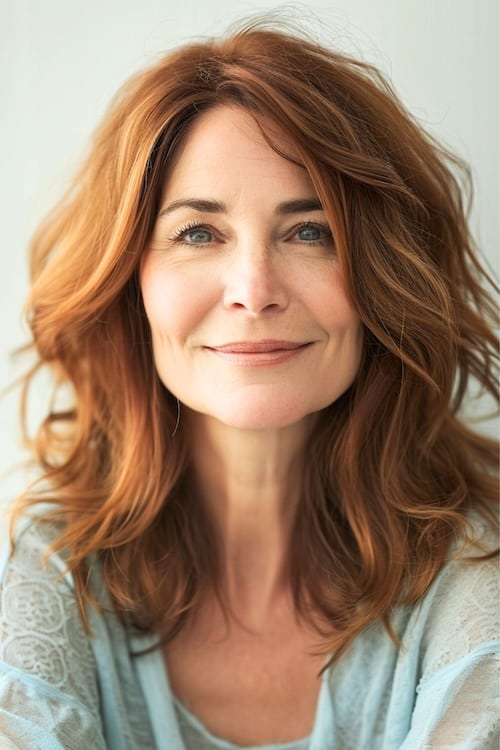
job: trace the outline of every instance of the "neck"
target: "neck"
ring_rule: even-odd
[[[193,412],[189,414],[189,434],[193,436],[190,445],[195,482],[200,495],[215,523],[221,538],[226,590],[232,610],[254,620],[261,619],[289,595],[289,583],[287,574],[290,540],[302,488],[305,448],[312,426],[312,420],[277,430],[270,431],[233,429],[211,418]]]

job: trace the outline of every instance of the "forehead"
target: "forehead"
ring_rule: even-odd
[[[258,187],[264,191],[271,187],[289,192],[316,194],[305,168],[296,163],[298,159],[297,151],[290,137],[268,118],[257,118],[243,108],[233,105],[220,105],[201,114],[190,127],[176,154],[165,181],[165,197],[170,198],[174,195],[210,190],[222,191],[233,190],[239,185],[243,188]],[[276,149],[290,158],[282,156]]]

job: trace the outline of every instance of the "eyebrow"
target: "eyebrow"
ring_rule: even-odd
[[[160,211],[159,216],[169,214],[181,208],[190,208],[200,212],[211,213],[227,213],[227,207],[223,202],[212,200],[192,198],[187,198],[174,201],[166,206]],[[281,202],[276,206],[275,213],[281,215],[286,215],[314,211],[324,211],[323,207],[320,201],[316,198],[305,198]]]

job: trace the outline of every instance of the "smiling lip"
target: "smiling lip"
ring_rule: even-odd
[[[218,346],[205,348],[221,358],[233,364],[244,366],[258,366],[274,364],[279,364],[290,359],[308,347],[313,342],[299,342],[275,340],[263,340],[259,341],[253,341],[233,342]]]

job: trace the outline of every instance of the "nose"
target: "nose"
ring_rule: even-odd
[[[289,298],[282,269],[280,267],[280,259],[274,258],[272,248],[254,246],[250,247],[241,246],[236,249],[227,268],[225,277],[224,304],[227,309],[241,309],[254,316],[269,312],[279,312],[285,310],[289,303]]]

